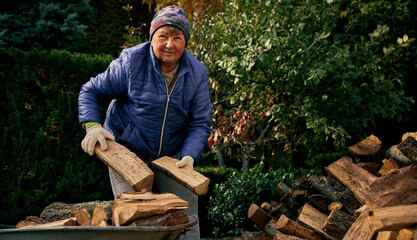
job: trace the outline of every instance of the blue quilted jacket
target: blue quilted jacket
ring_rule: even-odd
[[[118,142],[124,145],[134,152],[143,160],[149,160],[164,156],[168,156],[180,153],[180,157],[191,155],[197,162],[202,152],[210,133],[211,122],[210,117],[211,104],[207,79],[206,67],[186,50],[180,60],[179,75],[171,94],[168,95],[167,87],[159,64],[153,52],[149,41],[134,47],[122,51],[119,58],[113,60],[106,71],[91,79],[81,87],[78,100],[79,119],[80,123],[92,121],[102,122],[101,104],[111,100],[106,113],[106,117],[103,127],[112,133]]]

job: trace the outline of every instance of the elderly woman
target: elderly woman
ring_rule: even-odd
[[[80,89],[78,106],[79,110],[79,121],[86,130],[86,135],[81,144],[84,151],[92,155],[97,141],[104,151],[107,147],[105,139],[114,140],[127,147],[145,161],[150,161],[163,156],[171,156],[180,159],[176,166],[181,167],[186,165],[192,167],[198,160],[204,148],[210,133],[211,122],[210,117],[211,104],[207,79],[207,72],[205,66],[190,54],[186,49],[190,36],[189,24],[184,10],[176,6],[169,6],[157,12],[152,21],[150,31],[150,41],[122,51],[119,58],[113,61],[106,71],[91,79]],[[189,202],[188,215],[193,218],[197,218],[198,198],[187,189],[160,174],[155,174],[155,184],[159,192],[171,192]],[[115,197],[121,192],[133,191],[127,183],[116,173],[109,168],[112,189]],[[111,100],[107,110],[105,122],[101,126],[101,103]],[[197,224],[192,231],[187,231],[186,239],[199,239],[199,230]]]

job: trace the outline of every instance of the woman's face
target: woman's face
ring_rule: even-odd
[[[186,40],[183,32],[179,29],[174,27],[168,26],[163,26],[157,30],[154,34],[152,38],[151,44],[154,52],[156,56],[160,62],[162,66],[168,66],[175,65],[182,55],[185,49],[186,44]]]

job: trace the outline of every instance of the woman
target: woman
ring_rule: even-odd
[[[188,166],[193,167],[194,162],[197,162],[204,148],[210,133],[211,122],[210,117],[211,105],[207,80],[207,72],[205,66],[195,58],[185,49],[190,36],[189,24],[184,10],[176,6],[169,6],[157,12],[152,21],[150,31],[150,41],[122,51],[119,58],[113,61],[106,71],[91,79],[81,87],[79,98],[79,121],[85,128],[87,133],[81,145],[86,152],[93,156],[95,146],[98,141],[104,151],[107,147],[105,139],[114,140],[124,145],[137,154],[142,160],[149,161],[165,156],[171,156],[179,158],[178,167]],[[155,173],[155,184],[160,192],[171,192],[189,202],[189,216],[197,219],[198,201],[197,196],[181,186]],[[112,188],[116,198],[120,192],[133,191],[116,173],[109,169]],[[107,100],[111,100],[107,110],[105,122],[101,127],[101,103]],[[186,234],[186,239],[199,239],[198,224],[192,231]]]

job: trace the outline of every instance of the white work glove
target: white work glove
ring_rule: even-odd
[[[184,156],[181,160],[176,163],[176,166],[180,168],[185,166],[189,166],[192,170],[193,169],[193,165],[194,161],[193,157],[189,156]]]
[[[99,142],[102,150],[106,150],[107,146],[106,139],[109,139],[113,141],[115,140],[114,136],[100,125],[95,125],[87,129],[87,133],[81,144],[82,149],[91,156],[94,154],[94,149],[97,142]]]

